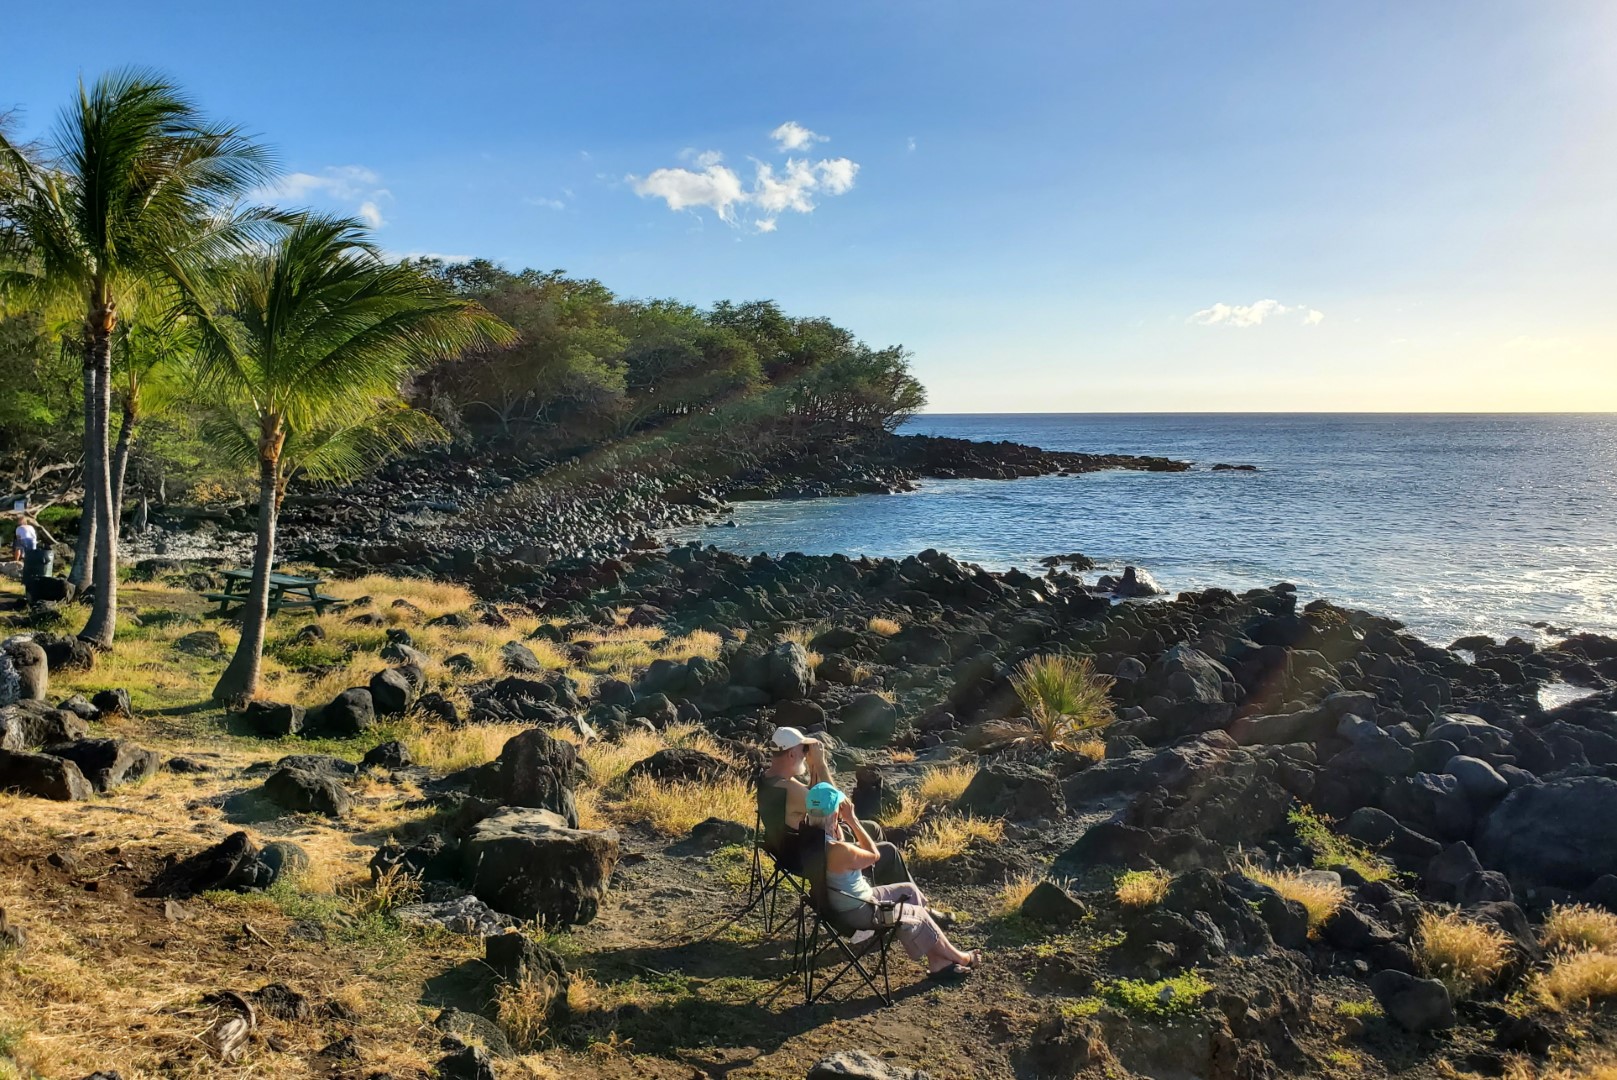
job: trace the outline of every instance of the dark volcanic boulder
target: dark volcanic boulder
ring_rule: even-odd
[[[369,691],[375,714],[383,716],[401,715],[408,711],[415,699],[416,687],[401,668],[386,668],[373,675],[369,683]]]
[[[466,881],[475,895],[496,910],[521,919],[537,919],[550,924],[582,924],[593,920],[619,856],[618,834],[613,830],[587,831],[569,827],[566,820],[546,809],[512,808],[498,811],[475,825],[463,846]]]
[[[1377,973],[1370,980],[1371,989],[1389,1019],[1410,1031],[1419,1033],[1453,1027],[1457,1021],[1449,993],[1443,983],[1434,979],[1420,979],[1403,972],[1389,969]]]
[[[46,748],[46,753],[73,762],[96,790],[102,792],[122,784],[141,781],[156,773],[160,760],[158,754],[122,739],[83,739],[68,743],[54,744]]]
[[[67,670],[91,671],[95,663],[95,652],[92,646],[76,637],[68,635],[42,635],[35,635],[35,641],[45,649],[49,671]]]
[[[528,647],[518,642],[512,641],[501,647],[500,654],[502,668],[507,671],[520,674],[542,674],[545,669],[536,656]]]
[[[349,737],[361,734],[374,724],[376,711],[371,690],[364,687],[354,687],[345,690],[319,711],[318,726],[321,731],[337,737]]]
[[[573,789],[578,768],[577,751],[573,745],[553,738],[542,729],[534,728],[519,733],[506,742],[496,762],[494,795],[505,805],[547,810],[558,814],[570,828],[577,828],[578,818]]]
[[[1617,781],[1603,777],[1585,776],[1557,780],[1512,791],[1487,817],[1477,835],[1479,853],[1487,866],[1502,870],[1517,880],[1576,890],[1586,888],[1603,875],[1617,873],[1617,830],[1611,826],[1617,819]]]
[[[296,735],[303,731],[307,711],[302,706],[265,701],[250,701],[243,711],[242,718],[258,735],[273,738]]]
[[[654,780],[702,783],[726,779],[736,776],[736,770],[726,762],[699,750],[681,747],[670,747],[632,765],[625,774],[630,781],[643,775]]]
[[[100,717],[133,715],[128,690],[121,688],[98,691],[91,699],[92,703],[97,709]]]
[[[53,709],[39,702],[21,701],[14,705],[0,710],[0,749],[20,751],[44,745],[71,741],[88,736],[89,728],[82,718],[75,713],[65,709]]]
[[[766,684],[764,688],[777,700],[793,700],[806,697],[813,684],[814,674],[809,664],[806,650],[797,642],[787,641],[776,644],[765,657],[766,671]]]
[[[978,816],[1007,818],[1019,821],[1050,820],[1063,816],[1066,807],[1060,784],[1052,774],[1028,764],[1015,762],[991,764],[978,770],[956,803],[956,808]]]
[[[239,891],[268,887],[274,880],[279,870],[262,859],[263,854],[245,832],[238,831],[217,844],[183,860],[164,871],[152,886],[152,894],[158,896],[185,897],[216,890]]]
[[[1086,908],[1080,901],[1056,883],[1049,881],[1042,881],[1035,886],[1024,899],[1020,907],[1020,914],[1031,921],[1048,925],[1063,926],[1075,924],[1086,914]]]
[[[0,644],[0,651],[8,661],[18,680],[16,691],[18,700],[31,701],[45,701],[47,696],[49,672],[45,650],[36,641],[26,637],[14,637]]]
[[[839,712],[834,733],[845,742],[853,746],[874,748],[884,746],[891,741],[896,732],[898,714],[896,706],[877,693],[864,693],[853,698]]]
[[[1229,723],[1240,694],[1239,686],[1230,671],[1211,657],[1188,645],[1180,644],[1171,648],[1149,667],[1137,686],[1137,692],[1149,714],[1168,720],[1175,734],[1196,733],[1224,727]]]
[[[94,789],[75,764],[62,758],[49,755],[0,750],[0,791],[16,791],[27,795],[60,801],[77,801],[89,798]]]
[[[352,808],[353,800],[346,787],[333,775],[291,767],[281,767],[267,778],[262,789],[264,796],[279,806],[294,812],[312,812],[334,817],[344,816]]]

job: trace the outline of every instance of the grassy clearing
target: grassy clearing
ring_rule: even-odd
[[[1301,904],[1306,911],[1309,931],[1312,936],[1347,900],[1348,890],[1338,882],[1323,881],[1310,876],[1310,872],[1294,869],[1268,869],[1247,859],[1239,868],[1244,876],[1273,890],[1283,897]]]
[[[1118,876],[1115,883],[1115,896],[1124,907],[1141,908],[1155,905],[1164,897],[1172,880],[1172,875],[1163,869],[1127,871]]]
[[[1109,696],[1113,681],[1110,677],[1096,673],[1089,657],[1077,658],[1060,654],[1049,654],[1022,661],[1012,676],[1011,682],[1027,713],[1030,736],[1035,742],[1054,750],[1071,750],[1095,738],[1096,733],[1111,724],[1115,718]]]
[[[1457,1002],[1479,988],[1491,982],[1510,959],[1510,938],[1501,931],[1453,912],[1440,914],[1429,912],[1423,914],[1418,924],[1415,943],[1417,958],[1426,974],[1443,982]]]
[[[528,727],[521,723],[480,724],[451,728],[440,724],[428,723],[407,732],[402,740],[416,763],[436,771],[451,772],[483,764],[496,758],[507,741]]]
[[[727,780],[702,784],[655,780],[641,775],[629,783],[621,796],[607,798],[603,808],[607,818],[629,822],[642,822],[665,836],[684,836],[702,821],[712,817],[749,826],[756,816],[756,800],[750,785],[740,780]]]
[[[1396,875],[1396,869],[1392,863],[1364,844],[1336,832],[1327,819],[1303,805],[1288,813],[1288,820],[1293,826],[1299,840],[1312,850],[1315,869],[1349,868],[1368,881],[1383,881]]]
[[[1528,991],[1531,997],[1550,1010],[1559,1011],[1575,1006],[1586,1006],[1617,998],[1617,954],[1589,949],[1560,953],[1552,958],[1547,969],[1535,974],[1529,983]]]
[[[996,843],[1004,838],[1004,822],[996,820],[990,821],[957,814],[950,814],[933,819],[924,825],[912,843],[909,852],[910,858],[921,865],[942,863],[961,856],[974,845]]]
[[[1575,951],[1589,949],[1608,952],[1617,952],[1617,914],[1585,904],[1555,905],[1544,921],[1541,931],[1541,942],[1546,949],[1556,951]]]

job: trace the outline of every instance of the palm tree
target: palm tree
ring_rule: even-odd
[[[189,320],[173,306],[164,306],[156,317],[143,317],[123,324],[113,369],[122,415],[117,442],[110,459],[111,477],[110,487],[114,523],[121,521],[128,463],[141,420],[154,411],[159,412],[176,404],[182,385],[180,381],[185,361],[195,350],[195,331]]]
[[[25,252],[22,268],[7,274],[3,284],[30,290],[42,297],[71,297],[83,309],[83,376],[85,396],[85,529],[94,529],[94,606],[80,637],[101,648],[111,647],[116,620],[117,521],[109,459],[112,341],[120,322],[162,283],[167,267],[206,259],[251,234],[264,215],[237,216],[229,211],[235,199],[271,175],[270,155],[236,128],[210,123],[176,87],[146,70],[126,69],[101,77],[65,110],[42,158],[0,132],[0,171],[8,180],[0,197],[0,221]]]
[[[290,455],[305,469],[356,457],[351,448],[365,440],[353,433],[373,423],[386,402],[396,402],[399,381],[424,365],[470,348],[510,340],[512,332],[472,301],[457,297],[413,267],[385,264],[357,221],[311,215],[298,221],[266,252],[241,260],[224,278],[212,305],[201,288],[188,287],[189,309],[199,327],[198,387],[209,399],[229,403],[239,419],[233,424],[253,445],[260,489],[252,581],[243,610],[240,643],[213,692],[215,700],[238,705],[258,690],[280,499]]]

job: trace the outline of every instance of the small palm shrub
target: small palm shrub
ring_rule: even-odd
[[[1111,724],[1115,719],[1108,693],[1115,681],[1110,677],[1096,673],[1089,657],[1076,658],[1060,654],[1051,654],[1027,659],[1018,666],[1010,682],[1027,712],[1032,740],[1052,749],[1071,750],[1091,739],[1096,732]]]
[[[1443,981],[1456,1001],[1466,997],[1476,988],[1487,984],[1504,968],[1510,957],[1510,938],[1497,928],[1473,920],[1453,912],[1438,914],[1427,912],[1419,921],[1416,938],[1417,957],[1428,976]]]

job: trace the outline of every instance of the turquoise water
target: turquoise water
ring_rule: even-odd
[[[927,415],[910,422],[905,431],[980,439],[1008,439],[1053,449],[1163,454],[1197,462],[1188,475],[1118,472],[1012,481],[927,481],[915,493],[737,505],[736,528],[689,529],[678,535],[743,553],[791,551],[901,556],[934,547],[995,569],[1016,565],[1036,571],[1042,555],[1079,551],[1110,567],[1132,563],[1148,568],[1170,590],[1218,586],[1238,589],[1290,580],[1305,597],[1322,596],[1396,617],[1436,642],[1475,632],[1534,636],[1533,621],[1617,635],[1617,415],[1037,415]],[[1214,462],[1254,463],[1257,474],[1207,471]]]

